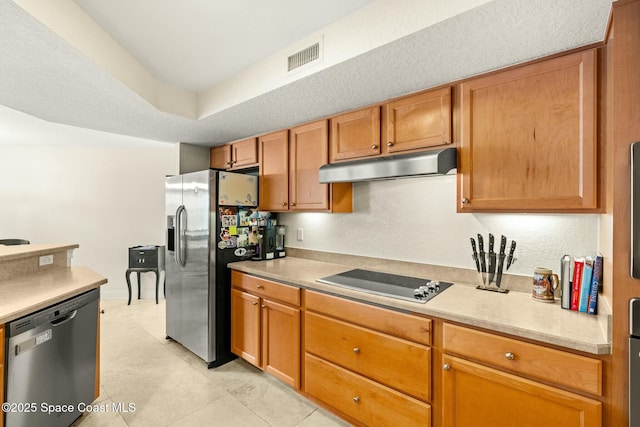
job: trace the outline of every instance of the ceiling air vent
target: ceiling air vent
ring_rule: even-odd
[[[302,68],[308,68],[304,66],[309,66],[321,59],[321,48],[322,50],[321,42],[316,42],[316,43],[298,52],[293,54],[288,57],[288,72],[296,71]]]

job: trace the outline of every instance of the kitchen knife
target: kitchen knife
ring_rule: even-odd
[[[481,234],[477,234],[478,240],[479,258],[480,260],[481,272],[484,273],[486,272],[486,263],[484,247],[483,238]]]
[[[472,256],[475,262],[476,268],[479,273],[480,271],[480,267],[479,263],[477,250],[476,247],[476,243],[473,237],[470,238],[472,249]]]
[[[512,240],[508,257],[507,258],[507,262],[506,269],[508,270],[514,258],[513,257],[516,247],[516,241],[514,240]]]
[[[499,289],[500,288],[503,271],[503,267],[505,258],[505,252],[507,240],[505,236],[503,235],[502,234],[501,239],[499,257],[497,269],[497,274],[496,285]]]
[[[489,260],[489,268],[488,270],[489,274],[489,283],[493,282],[494,280],[496,268],[496,254],[494,251],[494,237],[490,232],[489,237],[489,250],[488,254]]]

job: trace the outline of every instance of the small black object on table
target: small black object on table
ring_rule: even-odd
[[[156,275],[156,304],[158,304],[159,280],[160,271],[165,271],[164,290],[165,298],[166,296],[166,282],[165,259],[165,246],[152,246],[135,246],[129,248],[129,267],[126,272],[126,279],[129,293],[128,304],[130,306],[132,292],[131,290],[130,275],[133,271],[137,274],[138,284],[138,299],[140,299],[140,274],[146,272],[154,272]]]

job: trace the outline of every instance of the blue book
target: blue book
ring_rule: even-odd
[[[603,271],[603,260],[602,255],[598,254],[595,259],[592,277],[591,287],[588,308],[588,313],[593,315],[597,314],[597,303],[599,288],[602,281]]]
[[[588,308],[589,302],[589,297],[591,293],[592,274],[593,272],[594,261],[593,257],[586,257],[585,261],[580,289],[579,300],[579,304],[578,311],[586,313]]]

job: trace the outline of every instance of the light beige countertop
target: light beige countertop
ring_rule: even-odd
[[[473,285],[456,283],[425,304],[401,300],[316,282],[317,279],[350,270],[355,267],[291,257],[286,258],[267,261],[246,261],[231,263],[229,267],[236,270],[288,283],[305,288],[317,290],[394,308],[427,315],[516,336],[594,354],[610,354],[611,348],[607,333],[609,316],[605,314],[595,316],[562,309],[558,300],[554,303],[543,303],[534,301],[529,293],[523,292],[496,293],[477,290]]]
[[[70,255],[66,252],[78,248],[79,244],[31,244],[33,245],[0,246],[0,324],[6,323],[100,286],[107,283],[107,279],[87,267],[73,267],[69,266]],[[40,266],[38,261],[39,257],[51,255],[51,264]]]
[[[10,246],[0,245],[0,262],[34,256],[46,255],[55,252],[71,249],[75,249],[80,246],[77,244],[32,244],[28,245],[12,245]]]
[[[107,283],[107,279],[87,267],[67,267],[53,269],[0,282],[0,325],[47,307]]]

